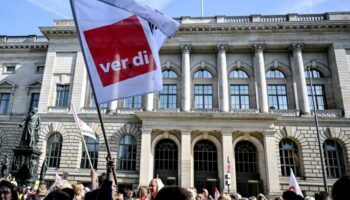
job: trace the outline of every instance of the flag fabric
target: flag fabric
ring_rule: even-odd
[[[218,190],[216,186],[214,189],[214,199],[217,200],[219,198],[220,194],[219,190]]]
[[[295,177],[292,169],[290,169],[290,178],[289,183],[288,190],[295,192],[296,194],[301,196],[304,197],[297,181]]]
[[[131,0],[123,1],[91,0],[71,0],[71,5],[86,63],[97,98],[97,103],[103,103],[112,100],[158,91],[162,89],[161,67],[158,53],[167,36],[172,35],[177,31],[179,23],[174,23],[174,20],[152,9],[134,2]]]
[[[73,115],[76,123],[81,132],[84,136],[87,136],[94,139],[95,141],[96,139],[96,137],[94,132],[90,126],[89,126],[83,121],[79,118],[76,112],[75,107],[72,103],[73,113]]]
[[[55,182],[53,183],[58,184],[62,182],[62,178],[57,174],[59,173],[56,173],[55,178]]]
[[[140,3],[136,2],[132,0],[99,0],[101,1],[112,5],[127,11],[135,15],[140,17],[154,25],[160,29],[166,36],[171,37],[175,33],[174,30],[177,30],[179,26],[179,23],[171,18],[165,15],[160,12]]]

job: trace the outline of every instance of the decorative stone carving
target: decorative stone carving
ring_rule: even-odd
[[[290,45],[290,49],[293,51],[302,51],[302,50],[304,46],[304,44],[302,43],[293,43]]]
[[[180,46],[183,52],[187,53],[191,52],[191,49],[192,45],[188,44],[183,44]]]
[[[255,43],[257,44],[253,44],[252,49],[255,53],[256,51],[256,53],[264,50],[266,46],[266,44],[260,43]]]

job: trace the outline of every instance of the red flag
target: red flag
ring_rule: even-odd
[[[214,199],[217,200],[219,198],[220,194],[219,190],[218,190],[216,186],[214,189]]]

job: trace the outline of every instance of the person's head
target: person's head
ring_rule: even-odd
[[[230,195],[231,199],[234,200],[238,200],[239,199],[237,193],[233,192],[231,192]]]
[[[54,191],[53,191],[49,193],[47,197],[44,198],[44,200],[70,200],[72,199],[66,192],[58,190]]]
[[[149,184],[149,186],[150,194],[154,197],[156,197],[157,193],[164,187],[164,185],[161,180],[162,179],[157,178],[156,179],[152,179]]]
[[[132,197],[133,195],[133,191],[132,190],[128,188],[126,191],[126,196],[128,197]]]
[[[148,193],[147,187],[143,186],[141,186],[139,190],[139,197],[142,197],[147,195]]]
[[[202,195],[203,193],[206,198],[209,196],[209,193],[207,189],[203,188],[202,191]]]
[[[328,194],[327,192],[322,192],[324,191],[315,193],[314,197],[316,197],[313,199],[318,200],[327,200],[329,195]]]
[[[18,196],[14,185],[10,182],[6,180],[2,180],[1,182],[0,180],[0,200],[18,200]]]
[[[333,184],[332,192],[332,196],[333,200],[338,200],[349,199],[350,193],[350,176],[344,176],[340,178]]]
[[[104,172],[99,176],[98,177],[98,187],[101,187],[104,181],[107,177],[106,173]]]
[[[204,194],[200,193],[198,193],[195,199],[198,200],[205,200],[205,198]]]
[[[298,196],[295,192],[287,190],[288,191],[283,192],[283,195],[282,196],[284,200],[294,200],[298,199]]]
[[[267,200],[267,198],[265,197],[266,196],[261,193],[259,193],[256,199],[259,200]]]
[[[226,192],[222,192],[219,197],[218,200],[231,200],[230,195]]]
[[[74,197],[74,190],[71,188],[66,188],[68,187],[61,189],[61,191],[62,191],[69,195],[69,196],[72,200]]]
[[[160,190],[159,191],[155,198],[155,200],[191,200],[191,196],[188,192],[188,191],[183,188],[182,188],[178,186],[166,186],[168,187],[164,187]]]
[[[75,196],[85,197],[83,196],[85,196],[85,192],[84,185],[80,183],[74,183],[76,184],[72,184],[72,185],[74,192]]]

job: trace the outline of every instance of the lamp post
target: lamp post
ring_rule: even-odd
[[[324,163],[323,158],[323,150],[320,139],[319,127],[318,123],[317,110],[316,102],[314,94],[314,89],[312,81],[311,66],[307,66],[308,74],[310,83],[312,98],[314,114],[315,124],[316,125],[317,137],[318,144],[320,156],[322,170],[323,178],[325,192],[328,192],[328,189],[326,176]]]

